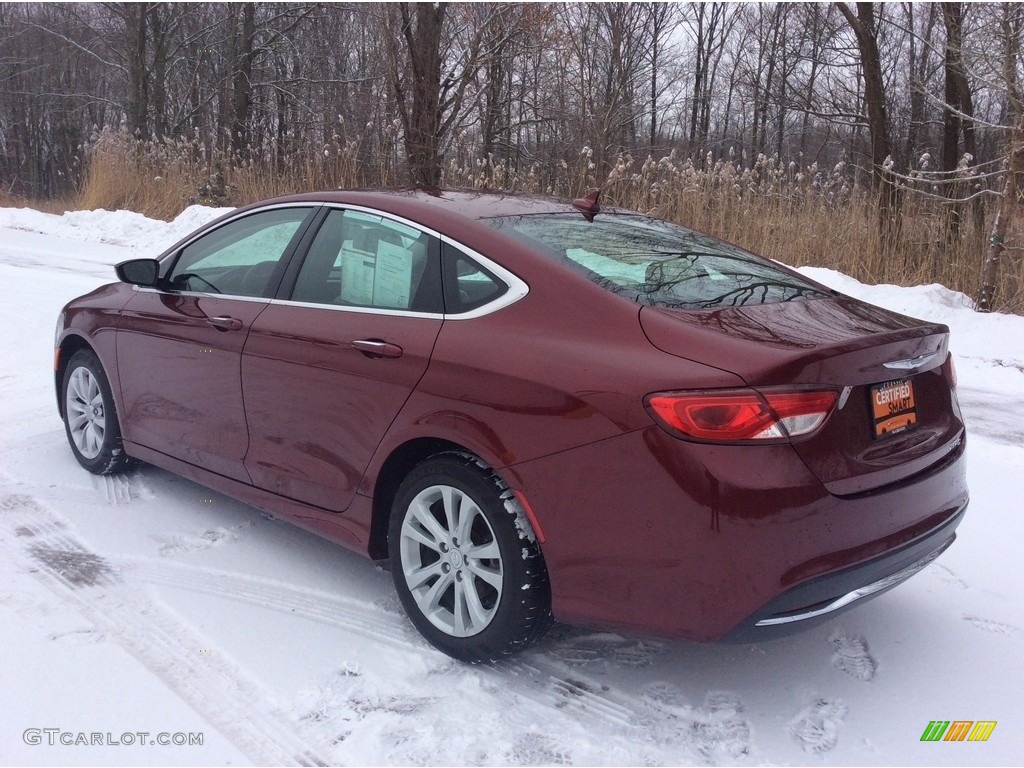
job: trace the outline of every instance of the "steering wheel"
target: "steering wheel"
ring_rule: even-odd
[[[172,283],[176,285],[182,285],[193,280],[199,281],[209,288],[213,292],[219,294],[223,292],[208,280],[201,276],[195,273],[183,273],[172,277]]]

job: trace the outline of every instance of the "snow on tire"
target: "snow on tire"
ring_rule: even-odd
[[[86,469],[94,474],[107,475],[122,471],[132,462],[124,452],[116,409],[108,380],[96,355],[90,349],[81,349],[72,355],[65,369],[61,389],[63,419],[69,443],[77,461]]]
[[[393,505],[389,529],[391,569],[400,600],[414,625],[431,644],[450,656],[468,662],[494,661],[522,650],[540,638],[551,623],[549,582],[537,539],[509,487],[488,467],[470,454],[445,453],[425,461],[408,474],[400,486]]]

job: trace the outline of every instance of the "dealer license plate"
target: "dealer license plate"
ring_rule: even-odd
[[[902,432],[917,424],[916,403],[912,379],[899,379],[872,386],[870,391],[874,420],[874,436],[880,438]]]

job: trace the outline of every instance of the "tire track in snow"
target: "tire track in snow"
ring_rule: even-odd
[[[264,607],[317,622],[410,652],[421,653],[429,647],[411,627],[404,616],[383,611],[377,606],[324,591],[299,587],[259,577],[178,563],[139,558],[125,561],[124,567],[146,583],[183,589]],[[617,729],[639,727],[635,712],[643,710],[642,699],[627,697],[627,701],[616,701],[614,695],[595,681],[585,679],[563,664],[549,661],[534,653],[528,662],[522,657],[504,660],[492,665],[480,665],[477,670],[506,684],[511,677],[521,683],[515,692],[539,704],[583,715]]]
[[[520,679],[525,683],[519,693],[546,706],[594,718],[615,729],[631,729],[639,726],[638,712],[642,710],[641,701],[628,698],[624,703],[608,686],[582,675],[578,675],[556,663],[540,656],[543,651],[529,654],[529,659],[515,658],[499,662],[491,668],[497,672]]]
[[[197,648],[208,648],[212,644],[165,607],[123,578],[125,570],[103,559],[71,534],[66,523],[30,496],[8,493],[0,497],[0,550],[11,560],[20,564],[65,604],[74,609],[148,669],[256,764],[321,765],[326,763],[311,752],[298,724],[292,721],[256,679],[222,654],[198,655]]]
[[[400,613],[383,610],[379,605],[260,577],[160,559],[132,558],[121,561],[124,572],[141,581],[158,587],[167,586],[275,610],[291,617],[303,618],[380,643],[409,654],[435,653]],[[542,710],[558,710],[591,731],[621,733],[635,743],[652,741],[653,731],[664,741],[679,741],[679,725],[674,717],[667,718],[650,709],[641,698],[615,691],[557,660],[547,659],[543,650],[472,669],[499,690],[511,695],[513,702],[531,701]],[[322,713],[316,717],[305,717],[311,728],[322,736],[316,741],[329,749],[337,740],[333,718]],[[336,713],[359,712],[366,708],[366,701],[345,700],[347,693],[338,690],[339,700],[332,703]],[[541,743],[517,744],[510,758],[521,750],[527,755],[547,752]],[[570,753],[557,751],[558,759],[572,762]]]
[[[404,618],[393,614],[379,615],[379,607],[320,590],[299,587],[270,579],[170,561],[158,561],[146,558],[127,558],[122,561],[124,568],[143,582],[191,591],[267,608],[359,634],[369,639],[380,640],[400,648],[420,651],[427,647],[411,629],[406,628]]]
[[[640,743],[663,742],[683,743],[710,762],[717,751],[724,750],[730,760],[748,754],[750,748],[749,727],[745,717],[724,711],[731,708],[743,711],[737,696],[729,698],[730,708],[712,704],[683,713],[652,705],[642,691],[635,694],[611,688],[578,668],[578,664],[559,660],[559,647],[544,643],[539,649],[489,665],[474,666],[474,670],[515,697],[533,702],[543,709],[563,712],[592,729],[616,732]],[[435,653],[413,629],[403,614],[384,610],[378,605],[328,592],[255,576],[171,561],[146,558],[128,558],[121,561],[125,573],[148,584],[186,590],[266,608],[323,624],[412,654]],[[608,647],[605,659],[614,664],[637,666],[640,655],[634,644],[611,635],[588,636],[564,642],[561,650],[578,645],[585,646],[587,664],[599,661],[591,652],[595,643]],[[622,661],[616,662],[615,649],[621,646]],[[567,650],[566,658],[576,658]],[[648,643],[653,649],[661,644]]]
[[[28,496],[0,497],[6,529],[20,531],[13,538],[23,556],[31,557],[29,542],[44,547],[52,563],[42,562],[37,576],[94,622],[99,631],[124,647],[256,762],[316,764],[321,761],[306,745],[323,743],[317,721],[297,722],[280,708],[256,680],[220,654],[198,657],[194,648],[210,646],[166,607],[149,597],[139,586],[170,587],[258,606],[316,622],[413,654],[434,653],[399,612],[357,599],[260,577],[177,562],[162,558],[126,557],[104,562],[70,534],[65,523]],[[550,642],[525,655],[474,669],[519,700],[532,701],[543,709],[561,711],[589,730],[617,733],[643,745],[675,743],[712,762],[722,748],[732,759],[749,753],[749,731],[744,717],[723,718],[711,706],[677,711],[647,700],[645,693],[612,689],[580,667],[647,665],[664,646],[655,642],[638,644],[609,634],[579,634],[574,630],[556,631]],[[72,553],[62,578],[60,553]],[[536,745],[521,745],[528,754],[541,748]],[[240,712],[235,701],[253,702]],[[84,564],[76,569],[74,555],[81,555]],[[572,762],[571,754],[558,752],[559,758]],[[298,740],[297,730],[312,737]]]
[[[129,504],[138,499],[145,500],[152,500],[155,496],[146,484],[139,469],[135,469],[130,472],[99,476],[89,475],[94,488],[103,495],[108,504],[115,506],[121,506]]]

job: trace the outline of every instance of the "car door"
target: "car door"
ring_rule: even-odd
[[[316,207],[305,205],[281,207],[245,214],[199,236],[175,255],[159,288],[138,288],[121,313],[116,340],[126,439],[181,460],[234,479],[250,482],[243,463],[248,444],[240,377],[240,356],[251,324],[265,310],[285,268],[287,258]]]
[[[335,208],[326,215],[295,275],[286,277],[282,295],[253,321],[242,358],[242,384],[250,441],[244,465],[256,486],[329,510],[340,511],[348,507],[371,456],[426,369],[443,319],[439,241],[431,234],[403,222],[364,211]]]

